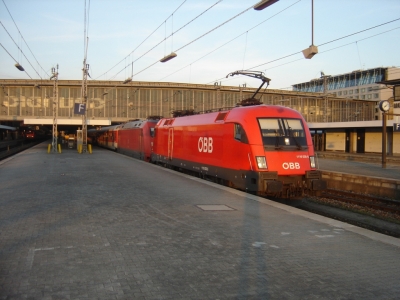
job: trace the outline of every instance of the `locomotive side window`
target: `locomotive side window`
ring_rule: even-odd
[[[244,143],[248,143],[247,135],[246,134],[243,128],[240,124],[234,124],[234,137],[235,139]]]
[[[299,150],[303,150],[307,148],[306,136],[304,130],[302,123],[300,119],[272,118],[263,118],[258,120],[260,127],[263,142],[265,150],[291,150],[295,149]]]
[[[150,135],[151,137],[155,137],[155,128],[150,128]]]

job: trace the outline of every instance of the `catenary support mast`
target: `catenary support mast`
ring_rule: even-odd
[[[85,57],[83,64],[83,70],[82,91],[82,103],[84,107],[84,113],[82,116],[82,134],[83,138],[82,145],[82,151],[83,153],[87,152],[87,81],[89,65],[85,63],[87,62]]]
[[[57,139],[58,131],[57,127],[58,111],[59,104],[58,97],[58,66],[57,64],[57,69],[53,67],[52,70],[52,76],[53,77],[49,78],[54,80],[53,91],[53,119],[52,138],[52,152],[57,152]]]

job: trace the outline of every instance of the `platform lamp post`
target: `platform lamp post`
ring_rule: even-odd
[[[86,59],[85,57],[83,64],[83,70],[82,68],[83,74],[82,86],[81,95],[81,99],[84,111],[82,115],[82,145],[81,152],[85,154],[88,150],[87,137],[87,102],[88,97],[87,92],[87,79],[89,71],[89,64],[86,63]]]

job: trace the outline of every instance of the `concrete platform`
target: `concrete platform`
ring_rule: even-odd
[[[352,191],[356,193],[365,193],[397,200],[400,200],[400,156],[390,157],[387,162],[386,168],[382,168],[381,158],[379,155],[371,154],[359,154],[319,152],[318,156],[317,164],[319,168],[323,173],[323,178],[328,180],[328,187],[335,189]]]
[[[93,154],[80,154],[72,150],[66,150],[61,154],[47,154],[47,144],[42,144],[0,163],[0,299],[396,299],[400,293],[400,240],[336,221],[165,169],[105,150],[95,148]]]
[[[382,165],[382,154],[378,153],[351,153],[336,151],[317,151],[317,157],[321,159],[330,159],[350,161],[354,161],[370,163]],[[395,165],[400,166],[400,155],[387,155],[386,160],[387,166],[391,166]]]
[[[351,174],[364,175],[364,176],[385,178],[390,179],[400,180],[400,156],[394,156],[388,157],[385,169],[382,167],[381,156],[377,154],[356,154],[328,152],[317,152],[317,163],[320,169]]]

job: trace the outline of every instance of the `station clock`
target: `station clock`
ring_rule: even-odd
[[[388,100],[383,100],[381,101],[380,101],[379,105],[379,109],[383,112],[388,112],[390,108],[390,104]]]

